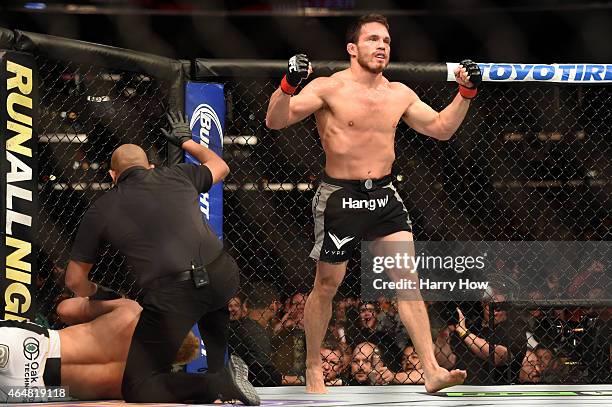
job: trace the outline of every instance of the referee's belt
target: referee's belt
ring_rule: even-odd
[[[146,284],[145,287],[147,289],[157,289],[163,286],[166,286],[171,284],[188,280],[192,280],[192,270],[189,270],[177,273],[167,276],[158,278]]]

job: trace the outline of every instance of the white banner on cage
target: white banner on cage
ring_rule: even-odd
[[[515,81],[529,81],[563,83],[612,83],[612,64],[531,64],[509,63],[479,63],[483,76],[483,81],[491,81],[495,82],[500,81],[506,82]],[[455,81],[454,71],[459,63],[447,63],[447,81]]]

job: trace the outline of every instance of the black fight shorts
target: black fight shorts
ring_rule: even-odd
[[[392,183],[393,177],[389,175],[379,179],[367,180],[340,180],[331,178],[324,174],[314,196],[312,204],[315,226],[315,243],[310,255],[313,259],[331,263],[338,263],[346,261],[350,258],[355,248],[364,240],[373,240],[400,231],[412,232],[411,222],[406,208]]]

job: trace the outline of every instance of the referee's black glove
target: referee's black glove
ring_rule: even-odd
[[[123,297],[116,291],[98,284],[96,284],[97,288],[96,292],[88,298],[91,300],[106,301],[119,299]]]
[[[170,127],[169,131],[165,129],[161,129],[162,134],[165,136],[168,141],[178,147],[180,147],[187,141],[192,139],[192,135],[190,127],[188,121],[187,117],[181,112],[169,112],[165,115],[167,116]]]

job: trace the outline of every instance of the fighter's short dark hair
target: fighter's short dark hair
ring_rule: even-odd
[[[346,43],[357,43],[359,38],[360,32],[362,26],[368,23],[375,22],[379,23],[385,26],[389,31],[389,25],[386,17],[380,14],[367,14],[360,17],[355,21],[351,24],[347,31],[346,36]]]

